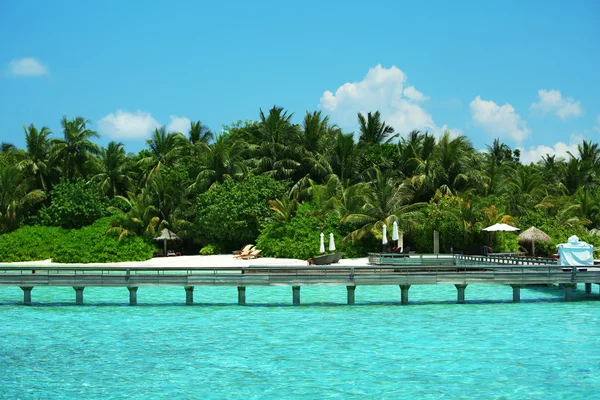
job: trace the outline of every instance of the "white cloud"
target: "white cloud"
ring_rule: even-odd
[[[492,101],[482,100],[478,95],[470,104],[472,116],[475,123],[489,133],[501,137],[508,137],[517,142],[523,141],[531,132],[527,127],[526,122],[515,111],[511,104],[507,103],[501,106]]]
[[[424,96],[421,92],[417,91],[414,86],[410,86],[405,88],[403,92],[404,96],[410,100],[417,101],[415,102],[420,102],[428,99],[428,97]]]
[[[444,130],[448,129],[446,125],[439,127],[434,121],[431,115],[418,103],[428,99],[413,86],[405,87],[406,77],[405,73],[394,65],[389,69],[378,65],[370,69],[362,81],[342,84],[335,92],[325,91],[321,97],[319,107],[327,111],[333,121],[345,129],[357,130],[357,112],[365,114],[369,112],[380,111],[382,118],[386,123],[394,128],[397,133],[404,134],[416,129],[440,135]]]
[[[8,66],[8,70],[11,75],[22,76],[39,76],[44,75],[48,73],[48,68],[36,59],[31,57],[27,57],[20,59],[14,59],[10,62]]]
[[[572,98],[563,98],[559,90],[538,90],[539,102],[534,103],[530,106],[530,110],[534,113],[539,115],[554,114],[558,116],[563,120],[565,120],[571,117],[575,117],[580,116],[583,112],[581,104],[578,100],[577,102]]]
[[[159,122],[149,113],[138,110],[133,113],[118,109],[115,113],[111,113],[99,120],[98,123],[100,133],[104,134],[110,138],[123,140],[134,139],[144,139],[148,137],[154,129],[160,126]]]
[[[562,158],[566,160],[571,157],[567,153],[577,154],[578,146],[583,140],[583,136],[572,135],[568,144],[559,141],[552,146],[541,145],[536,147],[531,147],[527,150],[522,147],[517,147],[521,152],[520,159],[523,164],[537,163],[540,160],[547,155],[555,155],[557,159]]]
[[[190,127],[191,120],[185,117],[181,117],[170,115],[170,121],[166,127],[168,132],[177,132],[185,134],[189,131]]]

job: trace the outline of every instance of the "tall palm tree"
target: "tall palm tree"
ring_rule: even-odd
[[[208,144],[214,139],[214,135],[212,131],[206,126],[201,123],[201,121],[191,121],[190,125],[190,129],[188,133],[188,139],[191,144],[195,144],[200,143]]]
[[[49,137],[52,133],[50,129],[44,126],[40,131],[32,123],[28,127],[24,125],[26,148],[26,157],[18,165],[19,169],[23,172],[26,177],[30,177],[35,183],[35,188],[48,192],[50,187],[49,177],[53,168],[50,158],[50,142]]]
[[[393,127],[387,125],[381,119],[380,111],[376,111],[373,115],[370,111],[365,119],[364,114],[358,113],[358,118],[360,134],[359,142],[368,145],[384,143],[388,143],[393,139],[399,136],[398,134],[392,135],[394,131]]]
[[[270,109],[267,115],[261,109],[259,115],[260,119],[255,128],[254,134],[249,139],[250,164],[254,172],[260,174],[264,174],[283,179],[291,177],[299,168],[302,155],[298,150],[298,127],[291,123],[292,115],[280,107],[275,106]]]
[[[138,162],[146,171],[146,179],[152,173],[159,169],[164,165],[170,165],[181,156],[187,141],[184,135],[180,133],[175,133],[167,132],[166,127],[155,128],[151,138],[146,141],[150,151],[148,156],[143,158]]]
[[[111,198],[118,195],[123,195],[131,188],[133,181],[129,174],[130,161],[127,156],[123,147],[123,143],[111,141],[106,148],[101,148],[99,159],[99,167],[101,172],[93,177],[99,181],[102,192],[106,195]]]
[[[203,149],[199,156],[200,160],[200,170],[197,175],[193,188],[202,190],[208,188],[213,182],[222,182],[228,178],[239,178],[247,169],[242,159],[241,154],[244,149],[244,143],[238,140],[234,140],[229,134],[225,133],[217,136],[214,142],[210,144],[203,143],[200,145]]]
[[[85,167],[86,163],[89,159],[90,155],[95,155],[99,153],[99,147],[90,139],[100,137],[99,133],[87,128],[89,121],[81,117],[77,117],[70,120],[64,115],[61,120],[61,125],[63,129],[63,139],[54,139],[51,141],[53,158],[61,162],[63,173],[69,180],[72,180],[78,175],[85,178],[87,174]]]

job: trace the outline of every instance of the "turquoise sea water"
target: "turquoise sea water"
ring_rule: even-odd
[[[18,288],[0,288],[0,399],[95,399],[118,398],[144,399],[241,398],[247,399],[328,398],[428,398],[585,399],[597,397],[600,384],[600,297],[597,284],[593,294],[585,294],[581,284],[571,303],[562,302],[562,292],[555,288],[522,289],[522,303],[511,304],[512,290],[509,286],[470,285],[466,291],[467,304],[455,305],[456,293],[454,286],[413,286],[409,293],[411,305],[399,306],[399,287],[357,287],[355,306],[345,306],[346,287],[302,287],[302,306],[293,307],[290,287],[247,288],[247,306],[237,306],[237,288],[195,288],[195,306],[186,306],[183,287],[139,288],[138,306],[130,307],[126,288],[85,288],[85,306],[73,306],[75,294],[72,288],[35,288],[32,293],[33,307],[22,306],[22,291]]]

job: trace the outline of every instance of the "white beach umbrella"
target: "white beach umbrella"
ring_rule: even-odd
[[[329,251],[335,251],[336,249],[334,239],[334,234],[332,233],[330,233],[329,244]]]
[[[392,240],[395,241],[399,240],[399,238],[398,225],[396,221],[394,221],[393,224]]]
[[[509,225],[504,223],[498,223],[491,226],[487,227],[482,230],[490,232],[501,231],[519,231],[520,229]]]
[[[320,236],[320,253],[324,253],[325,252],[324,237],[324,233],[321,233]]]
[[[382,244],[385,245],[388,243],[387,234],[387,228],[385,224],[383,224],[382,233]]]

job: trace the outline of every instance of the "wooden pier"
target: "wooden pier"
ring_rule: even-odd
[[[129,292],[129,304],[136,305],[138,287],[161,286],[179,286],[185,288],[185,304],[193,304],[193,294],[195,286],[234,286],[238,288],[238,304],[246,305],[246,288],[256,286],[290,286],[292,290],[292,304],[297,305],[301,304],[300,291],[302,286],[347,286],[347,304],[355,304],[357,286],[378,285],[397,285],[400,289],[399,303],[409,304],[408,290],[415,285],[454,285],[457,290],[457,303],[465,303],[467,285],[479,284],[511,285],[514,303],[520,301],[520,288],[527,285],[557,285],[564,289],[564,300],[571,300],[573,290],[578,283],[584,283],[586,292],[591,293],[593,283],[600,284],[600,268],[564,268],[549,260],[527,259],[520,257],[498,260],[489,257],[456,255],[435,257],[433,256],[412,256],[383,259],[384,264],[308,266],[186,267],[126,267],[108,266],[104,267],[79,265],[68,266],[26,265],[0,264],[0,286],[19,286],[24,292],[24,305],[32,304],[32,289],[37,286],[71,286],[75,291],[75,304],[83,304],[85,287],[126,287]]]

